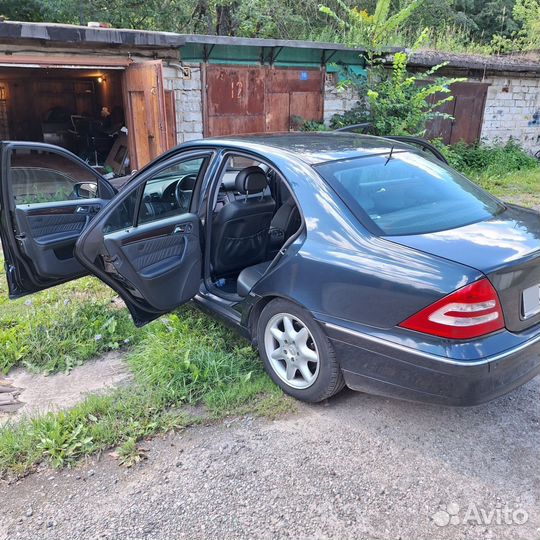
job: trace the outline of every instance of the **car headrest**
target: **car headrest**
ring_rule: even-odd
[[[251,166],[241,170],[236,177],[235,182],[235,189],[242,194],[253,193],[258,193],[263,191],[267,187],[268,183],[266,175],[260,167],[256,166]]]

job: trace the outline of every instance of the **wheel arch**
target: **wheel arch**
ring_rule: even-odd
[[[247,323],[246,325],[250,336],[251,342],[254,346],[258,345],[256,325],[263,310],[272,300],[280,299],[288,301],[311,313],[311,310],[301,303],[294,299],[286,295],[277,293],[272,293],[259,297],[253,304],[247,316]]]

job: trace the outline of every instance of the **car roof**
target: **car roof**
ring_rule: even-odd
[[[411,145],[382,137],[352,133],[332,132],[285,132],[283,133],[268,133],[218,137],[214,137],[192,142],[198,146],[202,144],[212,146],[243,148],[262,151],[266,148],[271,147],[293,153],[300,159],[312,165],[330,161],[388,153],[392,150],[416,150]]]

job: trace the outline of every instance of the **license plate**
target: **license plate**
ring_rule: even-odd
[[[540,311],[540,283],[523,290],[522,297],[522,314],[524,319],[527,319],[539,313]]]

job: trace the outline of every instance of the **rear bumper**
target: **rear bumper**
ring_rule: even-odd
[[[332,342],[341,366],[347,386],[355,390],[408,400],[436,403],[457,406],[473,406],[492,400],[513,390],[540,373],[540,332],[520,344],[500,353],[479,359],[469,360],[458,360],[429,353],[364,334],[331,324],[323,323]]]

